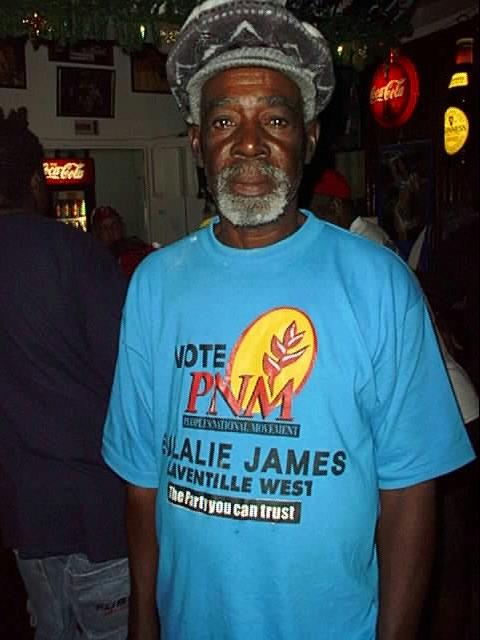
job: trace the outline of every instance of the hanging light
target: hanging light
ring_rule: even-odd
[[[39,38],[42,32],[45,32],[48,28],[48,24],[46,20],[40,15],[36,11],[32,14],[25,17],[22,21],[24,25],[28,26],[32,36],[35,38]]]
[[[159,34],[162,41],[165,45],[171,45],[175,43],[179,32],[179,27],[176,25],[165,23],[161,23],[159,29]]]

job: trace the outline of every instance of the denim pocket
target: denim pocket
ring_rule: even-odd
[[[122,559],[99,563],[92,563],[83,554],[70,557],[67,569],[67,588],[70,594],[70,599],[77,621],[88,640],[124,640],[127,636],[128,616],[129,582],[128,559]]]

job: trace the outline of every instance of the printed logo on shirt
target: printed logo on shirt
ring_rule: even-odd
[[[302,503],[291,497],[312,496],[315,480],[328,475],[335,477],[344,473],[347,455],[343,450],[331,451],[302,449],[297,443],[301,435],[301,425],[295,422],[295,399],[302,390],[311,374],[317,355],[317,338],[313,324],[307,314],[294,307],[282,307],[269,310],[254,320],[241,334],[228,355],[226,344],[180,344],[175,347],[175,367],[190,371],[189,390],[185,405],[182,426],[186,433],[197,432],[198,437],[169,435],[164,436],[162,452],[168,459],[167,474],[171,480],[167,489],[168,499],[171,504],[210,516],[290,524],[301,522]],[[269,436],[292,439],[292,446],[285,450],[268,446]],[[251,446],[237,446],[226,434],[249,436],[268,436],[253,439]],[[207,434],[214,431],[224,433],[225,441],[220,442]],[[221,495],[219,489],[230,495]]]
[[[220,405],[235,417],[252,418],[257,414],[263,419],[275,417],[280,420],[293,421],[293,399],[304,385],[310,374],[317,352],[317,344],[315,331],[308,317],[296,308],[281,308],[268,311],[257,319],[244,331],[235,345],[226,366],[225,376],[218,372],[214,373],[210,370],[193,371],[188,402],[185,410],[186,416],[199,414],[201,404],[206,409],[205,416],[218,416]],[[224,364],[225,345],[182,345],[176,349],[176,362],[189,366],[188,355],[196,352],[205,355],[207,348],[212,354],[211,361],[214,367]],[[186,427],[195,428],[195,420],[188,420]],[[202,358],[202,364],[208,363],[208,358]],[[208,422],[203,422],[204,427],[208,428]]]

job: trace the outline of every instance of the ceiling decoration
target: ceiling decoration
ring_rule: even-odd
[[[158,2],[144,0],[2,0],[0,8],[0,37],[28,37],[36,47],[46,41],[55,40],[73,44],[81,40],[113,40],[127,51],[138,49],[146,42],[154,44],[161,49],[166,49],[173,43],[183,22],[194,6],[200,3],[195,0],[165,0]],[[410,35],[412,14],[416,4],[415,0],[379,0],[375,2],[366,2],[362,0],[343,0],[332,2],[325,0],[288,0],[287,5],[298,17],[312,23],[322,31],[330,43],[337,64],[349,66],[361,71],[365,64],[385,55],[390,48],[398,45],[401,38]]]

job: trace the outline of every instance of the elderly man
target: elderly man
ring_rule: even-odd
[[[219,216],[206,228],[147,258],[133,276],[124,313],[119,356],[103,442],[104,459],[128,482],[127,519],[132,586],[130,639],[152,640],[162,635],[163,640],[314,640],[413,640],[428,577],[434,518],[434,478],[469,462],[473,457],[441,360],[421,294],[405,266],[392,253],[325,223],[296,205],[303,166],[313,154],[319,132],[316,116],[326,105],[334,85],[328,45],[318,31],[298,21],[280,2],[251,0],[210,0],[193,10],[169,56],[168,72],[173,91],[187,120],[193,153],[204,170]]]

